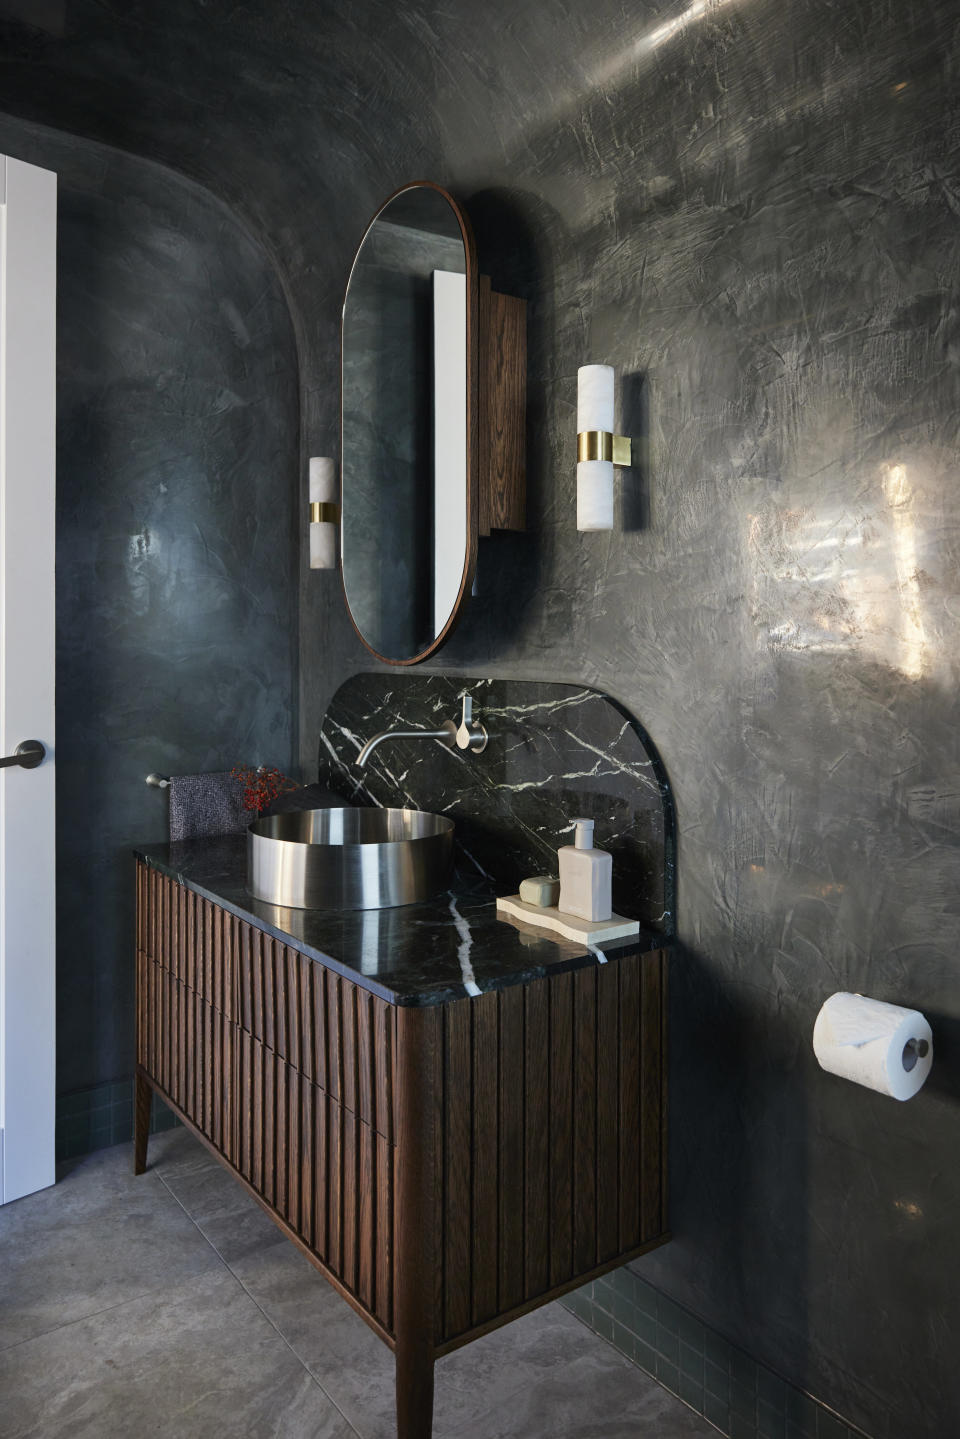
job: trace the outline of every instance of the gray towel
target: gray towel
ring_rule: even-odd
[[[213,772],[190,775],[171,775],[169,793],[169,826],[171,843],[196,837],[243,833],[256,817],[255,813],[244,808],[242,783],[231,772]]]

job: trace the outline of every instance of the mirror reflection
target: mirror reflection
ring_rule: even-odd
[[[342,576],[349,610],[366,644],[385,659],[409,661],[429,650],[453,616],[463,584],[468,552],[467,255],[458,216],[444,193],[431,187],[413,186],[399,193],[380,211],[368,230],[354,262],[344,303],[342,346]]]

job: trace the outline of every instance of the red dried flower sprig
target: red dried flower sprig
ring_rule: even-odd
[[[299,787],[297,782],[286,776],[277,768],[264,766],[254,769],[248,766],[238,765],[233,768],[232,773],[243,785],[243,804],[245,809],[261,813],[279,794],[293,791]]]

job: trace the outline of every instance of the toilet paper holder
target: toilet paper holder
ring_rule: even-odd
[[[910,1072],[914,1069],[918,1061],[926,1057],[930,1047],[926,1039],[915,1039],[911,1038],[904,1046],[902,1054],[902,1063],[905,1071]]]

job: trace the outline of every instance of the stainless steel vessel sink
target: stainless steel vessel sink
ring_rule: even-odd
[[[395,907],[425,899],[445,887],[452,867],[454,822],[448,818],[417,810],[397,809],[348,808],[312,810],[284,813],[255,821],[248,829],[248,887],[253,897],[277,905],[295,908],[368,909]]]

